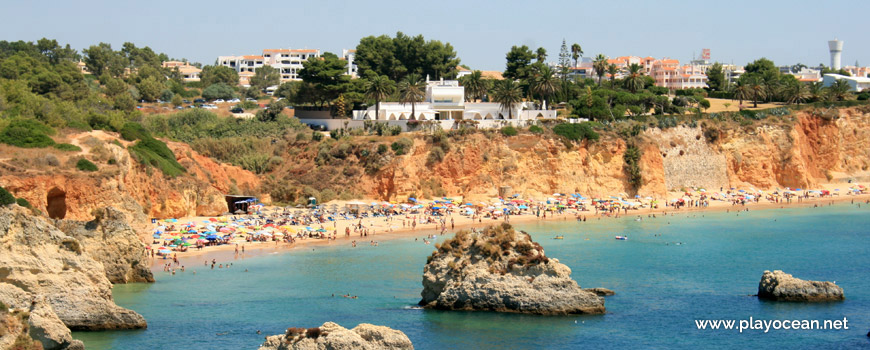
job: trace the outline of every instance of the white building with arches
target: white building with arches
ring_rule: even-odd
[[[485,102],[465,102],[464,97],[464,88],[455,80],[448,80],[428,81],[423,102],[416,103],[413,107],[410,103],[404,104],[397,102],[381,102],[379,108],[372,106],[364,110],[353,110],[353,120],[402,121],[415,120],[419,121],[436,120],[494,120],[517,121],[529,121],[537,119],[554,119],[557,115],[556,110],[534,110],[533,104],[529,102],[519,103],[510,111],[501,107],[499,103]]]

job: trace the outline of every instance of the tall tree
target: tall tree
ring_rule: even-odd
[[[112,50],[111,45],[106,43],[100,43],[97,45],[93,45],[88,48],[83,50],[85,57],[84,62],[90,72],[96,76],[100,76],[104,73],[107,73],[114,77],[121,77],[124,73],[124,68],[127,66],[126,59],[121,55]]]
[[[571,47],[572,57],[574,61],[575,68],[578,64],[578,59],[583,55],[583,51],[581,47],[578,43],[574,43]]]
[[[619,71],[618,67],[614,64],[611,64],[607,66],[607,72],[610,76],[610,83],[612,89],[614,85],[614,80],[616,75]]]
[[[358,67],[360,76],[367,77],[375,75],[384,75],[394,80],[399,80],[406,75],[413,73],[423,76],[429,76],[433,79],[455,76],[457,67],[460,62],[451,44],[434,40],[426,41],[421,34],[412,38],[399,31],[394,39],[384,35],[377,37],[371,36],[362,38],[357,46],[355,61]]]
[[[570,63],[570,55],[565,39],[563,39],[560,49],[559,58],[560,78],[565,79],[567,78],[567,74]]]
[[[720,63],[716,62],[706,71],[707,80],[707,84],[708,88],[712,91],[724,91],[725,85],[725,77],[723,67]]]
[[[602,54],[598,54],[595,58],[593,63],[593,67],[595,72],[598,77],[598,85],[601,86],[601,81],[606,73],[608,67],[607,58]]]
[[[498,103],[499,103],[502,109],[507,109],[509,113],[509,119],[513,119],[512,112],[514,106],[522,101],[522,91],[519,85],[514,81],[510,79],[505,79],[497,83],[493,92],[493,100]]]
[[[388,98],[394,92],[394,82],[390,80],[387,76],[376,76],[368,80],[366,87],[366,96],[371,99],[375,100],[376,104],[376,120],[379,119],[380,102]]]
[[[503,76],[508,79],[523,80],[529,76],[530,65],[535,56],[535,55],[527,46],[523,45],[524,46],[513,46],[510,51],[506,55],[506,69],[504,72]]]
[[[536,58],[539,63],[545,63],[545,61],[547,57],[547,53],[545,48],[541,47],[539,47],[536,51]]]
[[[252,89],[256,89],[258,91],[265,91],[267,87],[278,85],[280,82],[280,75],[279,70],[269,65],[265,65],[256,69],[255,73],[250,79],[250,84]]]
[[[346,62],[333,53],[327,52],[322,55],[320,59],[311,59],[303,63],[303,68],[299,73],[299,77],[305,82],[311,84],[313,97],[322,104],[326,102],[330,104],[342,94],[348,90],[350,86],[351,77],[345,74],[347,69]]]
[[[801,103],[805,102],[811,98],[809,88],[805,83],[797,82],[786,87],[785,91],[786,95],[786,99],[787,103],[792,104],[796,104],[800,105]]]
[[[551,98],[559,89],[558,81],[553,72],[548,66],[542,65],[536,71],[531,86],[531,90],[542,98],[542,104],[546,109],[546,101]]]
[[[415,103],[422,102],[425,94],[426,87],[425,83],[421,80],[419,75],[413,73],[408,75],[399,83],[400,101],[403,105],[410,102],[412,108],[411,119],[415,119]]]
[[[765,85],[764,80],[760,78],[755,78],[750,81],[748,87],[753,99],[753,104],[754,102],[753,108],[757,108],[757,104],[759,100],[765,98],[767,91]]]
[[[628,68],[628,74],[625,79],[624,82],[625,87],[631,92],[634,93],[644,88],[643,70],[641,66],[633,62]]]
[[[211,85],[221,83],[231,86],[237,86],[239,83],[239,75],[235,70],[229,67],[217,65],[219,66],[203,66],[201,74],[201,83],[203,88],[206,88]]]
[[[742,82],[738,82],[736,86],[734,87],[733,96],[739,100],[739,106],[742,108],[743,101],[752,97],[748,84]]]

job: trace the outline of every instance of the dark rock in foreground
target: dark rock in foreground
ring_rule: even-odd
[[[592,292],[584,290],[571,277],[571,269],[556,260],[546,257],[542,247],[526,233],[517,232],[508,224],[488,227],[481,232],[459,231],[455,237],[442,243],[430,257],[424,269],[422,299],[419,304],[426,308],[450,310],[480,310],[551,315],[578,314],[600,314],[605,312],[604,299]]]
[[[791,275],[779,270],[772,271],[765,271],[759,284],[758,291],[758,298],[776,301],[812,302],[833,301],[839,301],[844,300],[844,293],[842,288],[831,282],[807,281],[795,278]]]
[[[266,341],[260,346],[259,350],[319,350],[323,349],[340,350],[373,350],[380,349],[413,350],[413,346],[410,340],[403,332],[386,327],[367,324],[361,324],[351,330],[342,327],[332,322],[326,322],[322,326],[313,328],[288,328],[284,335],[278,335],[266,337]]]
[[[599,296],[610,296],[615,295],[615,292],[611,290],[606,288],[602,288],[598,287],[599,288],[586,288],[582,290],[586,291],[591,292]]]

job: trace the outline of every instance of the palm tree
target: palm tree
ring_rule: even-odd
[[[509,119],[512,119],[512,110],[514,105],[522,101],[522,91],[519,85],[514,80],[506,79],[497,83],[493,92],[493,100],[499,103],[502,109],[507,109],[509,113]]]
[[[760,79],[754,79],[748,84],[749,91],[752,96],[754,105],[753,104],[753,108],[757,108],[757,102],[761,99],[765,98],[767,94],[767,89],[766,89],[764,81]]]
[[[366,85],[366,95],[367,97],[376,101],[376,120],[379,119],[379,110],[380,102],[388,98],[394,90],[394,83],[386,76],[376,76],[368,81]]]
[[[580,45],[576,43],[573,43],[571,47],[572,57],[574,61],[575,68],[578,64],[578,60],[583,53],[582,49]]]
[[[536,55],[537,61],[542,63],[546,60],[547,54],[546,49],[542,48],[544,47],[539,47],[536,51]]]
[[[618,72],[619,71],[616,65],[614,64],[610,64],[607,68],[607,72],[610,76],[610,82],[611,88],[613,88],[615,76]]]
[[[415,119],[415,104],[418,102],[422,102],[425,94],[426,86],[418,74],[413,73],[407,75],[399,84],[400,97],[399,97],[402,104],[410,103],[412,107],[411,119]]]
[[[460,82],[465,89],[466,99],[472,101],[476,99],[481,99],[486,93],[486,85],[482,78],[482,73],[478,70],[474,70],[471,74],[464,76],[460,78]]]
[[[823,84],[819,82],[810,82],[808,85],[809,95],[810,93],[810,99],[813,101],[820,101],[824,96]]]
[[[748,85],[740,82],[739,81],[734,89],[733,96],[739,100],[739,104],[740,108],[743,108],[743,100],[751,98],[750,91]]]
[[[641,66],[633,62],[628,68],[628,74],[624,82],[625,87],[631,92],[634,93],[644,88],[644,79],[642,78],[643,74]]]
[[[842,101],[846,100],[851,99],[852,95],[850,91],[851,87],[847,81],[843,79],[836,79],[828,89],[828,96],[831,101]]]
[[[543,102],[542,105],[546,107],[546,100],[554,95],[558,90],[558,80],[551,69],[547,66],[543,66],[536,71],[532,81],[531,90],[542,98]]]
[[[808,85],[798,82],[793,84],[784,90],[787,98],[787,103],[792,104],[800,104],[807,101],[811,96]]]
[[[607,61],[606,57],[602,54],[598,54],[595,58],[593,64],[593,68],[595,72],[598,77],[598,85],[601,86],[601,81],[603,77],[606,73],[607,67]]]

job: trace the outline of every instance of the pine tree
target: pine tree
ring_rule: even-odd
[[[567,78],[568,69],[570,65],[570,53],[567,46],[565,39],[563,38],[562,44],[560,49],[559,58],[560,77],[563,79]]]

